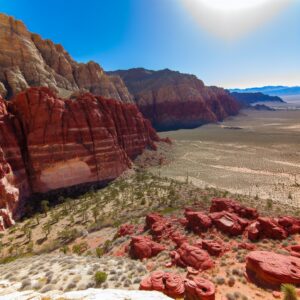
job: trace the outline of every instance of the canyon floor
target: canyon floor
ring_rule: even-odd
[[[190,130],[182,130],[160,133],[164,137],[169,136],[174,142],[172,163],[159,169],[152,169],[155,174],[159,172],[164,176],[180,180],[185,180],[186,176],[197,186],[202,188],[208,186],[227,190],[231,192],[282,202],[299,208],[300,202],[300,153],[299,149],[300,137],[300,110],[261,111],[249,110],[244,110],[236,117],[230,118],[220,124],[211,124]]]

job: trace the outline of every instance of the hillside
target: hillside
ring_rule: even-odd
[[[278,102],[282,103],[284,102],[280,97],[276,96],[270,96],[259,92],[247,93],[241,92],[243,93],[237,92],[231,92],[232,97],[234,97],[241,105],[246,107],[254,103],[261,102]]]
[[[193,75],[185,74],[167,69],[159,71],[153,71],[140,68],[127,70],[111,72],[109,74],[120,76],[124,81],[139,108],[146,118],[148,118],[156,129],[161,131],[185,128],[193,128],[208,123],[221,121],[227,117],[238,113],[239,109],[239,105],[229,93],[222,88],[205,86],[203,82]]]

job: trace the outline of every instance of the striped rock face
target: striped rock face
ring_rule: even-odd
[[[21,210],[20,203],[31,194],[48,192],[64,188],[91,183],[104,183],[114,179],[131,166],[131,160],[143,152],[145,148],[155,149],[154,142],[160,140],[148,121],[144,119],[136,106],[87,94],[81,96],[75,100],[64,100],[57,98],[48,88],[31,88],[17,95],[8,105],[8,112],[4,100],[1,100],[0,148],[1,184],[3,196],[1,198],[0,209],[5,209],[14,216]]]

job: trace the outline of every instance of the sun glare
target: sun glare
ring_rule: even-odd
[[[250,0],[252,1],[246,0],[197,0],[200,4],[202,1],[202,4],[208,7],[213,9],[218,10],[225,12],[236,12],[238,11],[250,9],[265,5],[268,2],[272,2],[272,0]]]
[[[294,0],[181,0],[187,10],[195,19],[200,25],[204,29],[210,33],[223,39],[230,41],[237,39],[246,34],[261,27],[265,23],[271,20]]]

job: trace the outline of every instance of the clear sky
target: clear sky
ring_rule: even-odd
[[[156,70],[166,68],[194,74],[209,84],[227,87],[244,87],[268,85],[300,85],[300,0],[160,0],[29,0],[0,0],[0,11],[6,13],[24,21],[30,30],[63,45],[68,52],[78,61],[85,62],[92,60],[99,62],[106,70],[125,69],[135,67],[143,67]],[[238,7],[239,3],[251,3],[263,1],[265,6],[255,5],[251,7]],[[278,6],[273,5],[277,1]]]

